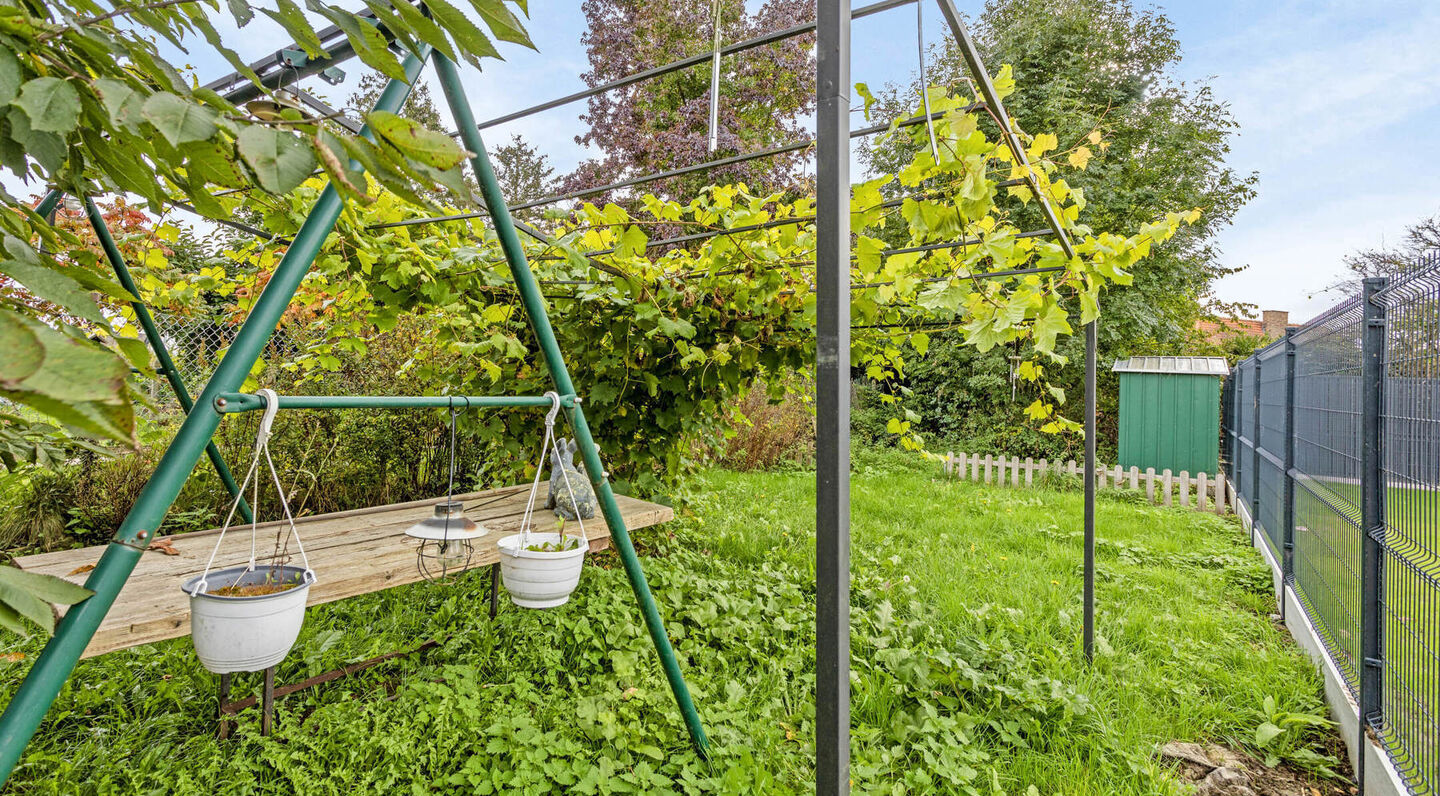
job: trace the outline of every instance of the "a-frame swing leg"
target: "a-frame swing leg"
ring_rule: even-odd
[[[0,787],[7,780],[20,756],[78,661],[218,427],[221,417],[214,407],[214,399],[222,393],[239,390],[338,219],[344,203],[333,185],[326,186],[198,400],[194,409],[186,417],[140,495],[85,584],[95,595],[69,609],[0,718]],[[400,110],[431,51],[428,46],[405,59],[406,81],[390,80],[374,108],[393,113]]]
[[[465,147],[473,153],[471,164],[534,333],[557,391],[564,396],[576,393],[551,326],[540,291],[532,273],[490,161],[455,64],[440,52],[434,55],[438,77]],[[709,743],[674,651],[610,485],[578,399],[567,415],[601,508],[672,691],[698,753],[706,755]]]
[[[136,298],[130,304],[151,348],[159,363],[161,372],[166,378],[183,412],[188,415],[193,407],[193,401],[146,304],[140,299],[138,289],[132,278],[126,263],[101,213],[90,196],[84,196],[86,214],[120,285]],[[244,521],[249,522],[253,519],[252,511],[213,439],[207,442],[205,452],[230,497],[237,501],[237,509]]]
[[[130,303],[139,324],[146,334],[147,342],[160,364],[159,372],[166,377],[183,411],[188,414],[192,408],[193,402],[146,305],[142,301],[124,260],[99,210],[87,195],[85,202],[87,216],[121,286],[135,298]],[[231,498],[238,499],[238,511],[247,523],[253,519],[250,506],[239,492],[239,487],[213,440],[207,445],[206,454]],[[52,188],[37,205],[34,211],[43,217],[49,218],[63,197],[63,192]]]

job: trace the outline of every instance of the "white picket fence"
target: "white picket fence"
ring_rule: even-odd
[[[1136,466],[1126,470],[1117,465],[1096,465],[1097,488],[1144,490],[1148,502],[1168,506],[1193,507],[1197,510],[1211,510],[1218,514],[1225,514],[1235,502],[1223,472],[1216,476],[1201,472],[1192,477],[1186,470],[1174,475],[1168,468],[1157,474],[1152,467],[1142,472]],[[950,452],[941,458],[946,477],[1000,485],[1027,486],[1061,476],[1083,478],[1083,465],[1073,460],[1052,463],[1044,458],[1038,459]]]

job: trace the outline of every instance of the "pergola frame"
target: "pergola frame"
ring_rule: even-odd
[[[817,579],[817,793],[837,794],[849,792],[850,304],[850,138],[885,130],[885,126],[850,130],[850,36],[852,20],[923,0],[884,0],[852,10],[850,0],[817,0],[817,20],[735,43],[482,122],[475,121],[455,63],[428,48],[405,56],[406,81],[390,80],[374,109],[398,113],[427,60],[433,59],[441,86],[480,186],[483,211],[400,222],[403,226],[489,216],[571,427],[668,682],[697,751],[706,754],[708,740],[626,528],[548,318],[541,289],[532,272],[516,229],[541,239],[543,234],[512,219],[481,137],[482,130],[627,85],[788,38],[815,33],[817,130],[815,140],[725,158],[514,206],[519,208],[549,204],[710,168],[816,147],[817,325],[816,575]],[[211,439],[224,413],[254,410],[255,398],[237,393],[337,221],[343,202],[333,185],[326,187],[286,252],[197,401],[192,400],[143,301],[131,302],[139,323],[187,417],[137,501],[85,583],[95,595],[70,608],[0,718],[0,785],[6,780],[203,452],[233,496],[239,489]],[[293,84],[356,55],[338,27],[318,34],[329,56],[295,64],[295,52],[282,50],[251,65],[264,88],[235,73],[207,85],[236,103]],[[1084,655],[1093,657],[1094,614],[1096,322],[1086,324],[1084,574]],[[1027,156],[953,0],[936,0],[977,86],[980,101],[963,112],[986,110],[996,119],[1017,165],[1028,166]],[[431,407],[461,399],[431,396],[348,396],[282,399],[281,408]],[[86,213],[123,288],[136,293],[127,266],[92,199],[85,197]],[[1018,183],[1030,186],[1050,227],[1024,236],[1054,235],[1069,258],[1075,249],[1032,174]],[[534,406],[543,398],[520,396],[471,398],[494,407]],[[976,274],[976,278],[1000,278],[1056,270],[1040,268]],[[52,190],[36,209],[49,216],[62,197]],[[242,224],[220,222],[267,239],[275,238]],[[960,247],[965,241],[897,251]],[[685,236],[686,242],[737,231]],[[924,123],[928,115],[901,124]]]

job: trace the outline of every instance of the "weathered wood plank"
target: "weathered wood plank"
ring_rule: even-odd
[[[422,580],[416,565],[416,542],[403,534],[405,528],[430,514],[436,499],[301,518],[296,523],[318,578],[309,595],[309,604],[325,603]],[[203,569],[220,531],[216,529],[170,537],[177,556],[146,552],[84,653],[85,657],[189,634],[189,601],[179,585]],[[528,492],[528,484],[456,496],[467,505],[466,515],[490,529],[491,533],[477,540],[472,569],[498,562],[498,538],[518,530]],[[75,571],[96,563],[104,548],[97,546],[17,558],[15,564],[24,570],[54,575],[82,584],[88,573]],[[638,529],[673,519],[671,508],[622,496],[616,496],[628,528]],[[217,559],[217,567],[231,566],[249,559],[250,535],[248,525],[227,532]],[[593,549],[602,549],[609,544],[609,529],[599,515],[584,525]],[[278,522],[259,525],[261,555],[272,549]],[[548,531],[554,515],[544,511],[536,526]],[[579,531],[572,522],[566,532]]]

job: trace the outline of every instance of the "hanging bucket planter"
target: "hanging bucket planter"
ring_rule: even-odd
[[[316,580],[315,572],[311,569],[267,446],[279,398],[271,389],[258,392],[267,405],[258,431],[254,459],[228,514],[204,571],[181,586],[190,599],[191,637],[198,657],[207,670],[218,674],[264,670],[282,661],[295,643],[302,626],[310,587]],[[252,512],[259,504],[259,467],[262,457],[271,473],[290,532],[278,540],[269,564],[257,566],[256,553],[257,524],[251,519],[251,552],[248,564],[217,570],[211,569],[238,507],[239,497],[253,482]],[[290,539],[295,539],[304,567],[283,564]]]
[[[561,517],[560,530],[555,532],[533,532],[533,516],[545,460],[553,452],[555,463],[563,460],[553,435],[554,420],[560,409],[559,394],[548,392],[552,405],[546,420],[546,432],[533,484],[522,519],[520,532],[500,539],[498,543],[502,580],[515,605],[526,608],[551,608],[565,604],[578,585],[589,544],[584,528],[583,513],[577,512],[578,535],[564,533],[565,519]],[[570,498],[569,506],[581,505],[567,469],[556,465]]]
[[[190,594],[192,640],[198,657],[207,670],[216,673],[263,670],[277,664],[285,658],[297,639],[303,623],[309,588],[316,578],[313,571],[292,566],[251,568],[240,566],[207,574],[211,584],[233,584],[216,590],[222,593],[207,592],[197,588],[207,575],[198,576],[185,583],[184,590]],[[243,596],[248,591],[263,591],[274,586],[276,577],[289,587],[279,591]]]

